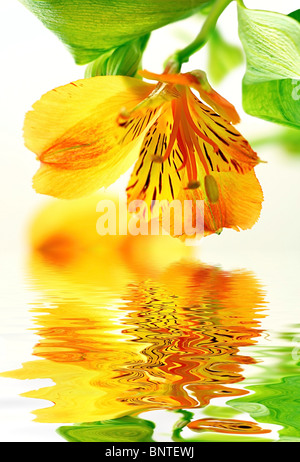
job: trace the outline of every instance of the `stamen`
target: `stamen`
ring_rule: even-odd
[[[205,190],[208,198],[211,203],[214,203],[218,202],[219,198],[219,191],[217,183],[215,179],[212,175],[206,175],[204,179]]]
[[[181,110],[180,105],[175,101],[177,100],[172,100],[171,106],[172,108],[174,122],[172,130],[167,148],[163,157],[163,161],[165,161],[170,155],[173,148],[174,144],[175,143],[178,131],[181,117]]]
[[[198,140],[194,133],[194,132],[191,131],[191,136],[195,147],[198,154],[200,160],[204,168],[206,175],[209,175],[209,169],[205,158],[200,147]]]
[[[161,105],[162,104],[157,104],[157,99],[160,94],[162,99],[161,103],[168,101],[167,95],[165,91],[166,85],[159,82],[154,88],[150,94],[146,97],[139,103],[129,111],[126,107],[121,108],[120,112],[117,118],[117,124],[122,125],[136,113],[139,111],[143,111],[146,108],[150,108],[154,114]],[[154,105],[151,103],[154,102]]]
[[[181,137],[180,131],[178,131],[177,140],[178,145],[181,153],[182,153],[183,157],[183,161],[182,164],[178,170],[179,171],[186,167],[187,162],[188,158],[188,153],[185,145]]]
[[[201,132],[200,130],[195,124],[190,114],[189,108],[186,95],[185,93],[182,97],[183,107],[186,118],[187,121],[194,132],[202,139],[208,143],[212,146],[215,152],[218,152],[219,149],[216,143],[215,143]]]
[[[126,108],[127,107],[122,107],[119,114],[120,117],[128,119],[129,118],[131,114]]]
[[[178,133],[177,139],[178,145],[182,154],[183,154],[184,160],[180,168],[178,169],[179,171],[185,167],[187,168],[187,173],[189,180],[192,180],[193,179],[190,161],[190,157],[188,152],[187,147],[182,136],[181,130],[179,130]]]
[[[162,164],[164,162],[164,158],[161,156],[157,155],[153,155],[152,154],[151,159],[153,162]]]
[[[198,189],[200,186],[200,181],[196,180],[192,181],[189,181],[188,186],[187,184],[187,189]]]
[[[180,127],[180,131],[183,138],[188,149],[188,157],[189,163],[191,167],[191,177],[189,174],[189,180],[191,181],[196,179],[197,177],[197,167],[195,157],[194,148],[193,143],[190,136],[190,131],[185,119],[186,118],[182,118],[182,122]]]

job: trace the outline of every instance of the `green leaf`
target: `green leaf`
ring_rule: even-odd
[[[259,82],[255,84],[251,84],[243,82],[243,105],[245,112],[253,116],[276,123],[300,129],[300,106],[299,102],[300,98],[300,81],[289,79],[278,79],[273,81]]]
[[[138,37],[170,23],[184,18],[198,11],[201,6],[209,4],[209,0],[62,0],[19,0],[41,20],[45,26],[56,34],[72,53],[77,64],[86,64],[96,59],[105,51],[119,46]]]
[[[300,155],[300,134],[299,130],[291,129],[287,129],[281,133],[279,133],[277,137],[274,139],[277,139],[277,144],[279,144],[284,148],[285,148],[288,153]]]
[[[224,79],[229,72],[238,66],[243,62],[243,54],[241,48],[235,45],[230,44],[225,40],[216,28],[211,35],[208,44],[208,74],[210,78],[214,83],[218,83]]]
[[[70,442],[112,442],[116,443],[121,442],[154,442],[152,438],[155,425],[150,421],[135,417],[129,416],[125,416],[116,419],[104,421],[99,421],[87,423],[77,424],[70,426],[62,426],[57,429],[57,433]]]
[[[251,141],[251,145],[255,148],[259,148],[260,146],[269,145],[273,145],[278,146],[286,152],[290,154],[296,155],[300,155],[300,131],[296,129],[292,128],[284,128],[284,129],[276,132],[276,134],[273,133]]]
[[[243,108],[249,114],[267,120],[288,126],[300,128],[300,24],[295,18],[277,13],[266,11],[246,9],[244,6],[238,5],[239,35],[245,51],[247,63],[246,73],[243,80]]]
[[[280,439],[276,441],[300,441],[300,416],[299,393],[300,386],[299,365],[299,360],[295,354],[294,356],[295,346],[290,343],[295,341],[298,332],[292,332],[292,337],[287,339],[287,346],[276,346],[259,349],[259,357],[265,358],[259,367],[260,372],[254,379],[256,384],[252,385],[244,384],[244,386],[252,392],[246,396],[228,401],[226,404],[242,412],[249,413],[252,418],[258,422],[275,425],[279,425],[278,431]]]
[[[85,78],[87,78],[102,75],[125,75],[135,77],[140,66],[144,50],[145,50],[150,34],[147,34],[129,42],[115,49],[107,51],[94,61],[87,66],[85,73]]]
[[[300,22],[300,9],[297,10],[293,12],[288,15],[289,16],[295,19],[299,22]]]

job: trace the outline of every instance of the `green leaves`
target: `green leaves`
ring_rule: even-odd
[[[276,134],[272,133],[266,135],[262,137],[255,139],[251,141],[251,145],[255,148],[259,148],[260,146],[269,145],[274,145],[280,148],[288,154],[300,156],[300,130],[293,128],[285,128],[282,130],[276,131]]]
[[[298,16],[296,11],[294,17],[288,16],[273,12],[247,9],[243,6],[238,5],[239,33],[247,59],[247,69],[243,81],[243,104],[245,111],[251,115],[267,120],[294,127],[300,128],[300,24],[297,20]]]
[[[227,42],[216,28],[212,33],[209,40],[208,44],[209,48],[208,61],[208,73],[210,78],[214,83],[218,83],[231,71],[243,62],[243,54],[241,48],[237,46]]]
[[[74,0],[19,0],[39,18],[47,28],[54,32],[65,44],[73,55],[77,64],[86,64],[98,58],[103,52],[121,45],[140,36],[144,35],[167,24],[186,17],[194,13],[203,5],[209,4],[208,0]]]
[[[70,426],[63,426],[58,428],[57,433],[65,438],[68,442],[112,442],[116,443],[121,442],[153,442],[152,437],[155,425],[150,421],[135,417],[125,416],[116,419],[104,421],[99,421],[87,423],[83,423]]]
[[[151,34],[146,34],[121,46],[103,53],[99,58],[89,64],[86,69],[85,74],[86,78],[102,75],[126,75],[132,77],[138,77],[136,74],[140,66],[143,54],[149,38]]]
[[[288,15],[289,16],[296,19],[299,23],[300,21],[300,9],[297,10],[293,12]]]

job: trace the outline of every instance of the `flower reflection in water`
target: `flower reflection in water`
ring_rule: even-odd
[[[39,341],[34,348],[34,354],[42,360],[24,363],[22,369],[4,373],[10,377],[24,379],[51,378],[54,385],[25,393],[24,396],[50,401],[52,406],[33,411],[38,422],[44,422],[84,424],[60,428],[60,433],[70,440],[91,441],[152,441],[153,424],[136,416],[151,410],[161,410],[191,413],[189,428],[195,431],[201,429],[225,433],[254,434],[267,432],[252,422],[242,422],[226,418],[211,422],[190,422],[194,410],[207,406],[213,398],[224,397],[235,398],[249,392],[236,384],[243,381],[243,366],[256,362],[250,356],[239,354],[243,347],[254,345],[262,333],[259,320],[264,317],[264,295],[261,286],[252,274],[244,270],[228,272],[188,258],[165,265],[161,259],[159,268],[147,267],[143,255],[120,262],[120,247],[113,250],[116,255],[104,262],[95,252],[84,252],[70,265],[56,264],[57,245],[54,254],[48,245],[33,253],[31,263],[31,283],[41,296],[32,309]],[[173,251],[174,261],[184,255]],[[74,436],[78,429],[80,436]],[[136,238],[127,236],[127,240]]]

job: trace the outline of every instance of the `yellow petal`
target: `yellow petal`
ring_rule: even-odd
[[[73,135],[77,140],[74,146],[81,144],[90,144],[108,135],[106,142],[110,148],[122,132],[121,128],[117,134],[112,134],[110,130],[118,130],[116,119],[122,107],[130,109],[136,105],[148,95],[153,86],[139,80],[128,77],[118,76],[99,76],[88,79],[83,79],[57,88],[47,93],[33,105],[33,110],[27,113],[24,125],[25,145],[39,156],[46,152],[54,152],[54,147],[63,143],[63,139],[70,146],[69,137]]]
[[[48,195],[62,199],[74,199],[91,194],[103,187],[106,187],[113,183],[125,172],[130,168],[138,156],[139,149],[142,139],[131,143],[122,149],[118,149],[111,150],[111,158],[107,158],[106,161],[87,168],[77,169],[67,169],[51,164],[41,164],[41,166],[33,178],[33,187],[38,193]]]
[[[134,156],[124,160],[125,155],[131,152],[138,140],[138,136],[146,127],[145,118],[148,124],[156,109],[140,112],[135,116],[132,126],[138,125],[139,130],[133,130],[124,142],[127,129],[118,124],[117,119],[122,107],[131,110],[151,92],[153,86],[133,78],[118,76],[104,76],[81,80],[53,90],[44,95],[41,100],[35,103],[32,110],[27,114],[24,125],[24,135],[26,147],[35,152],[44,165],[35,177],[34,182],[37,191],[42,193],[65,198],[78,197],[112,183],[133,164]]]

